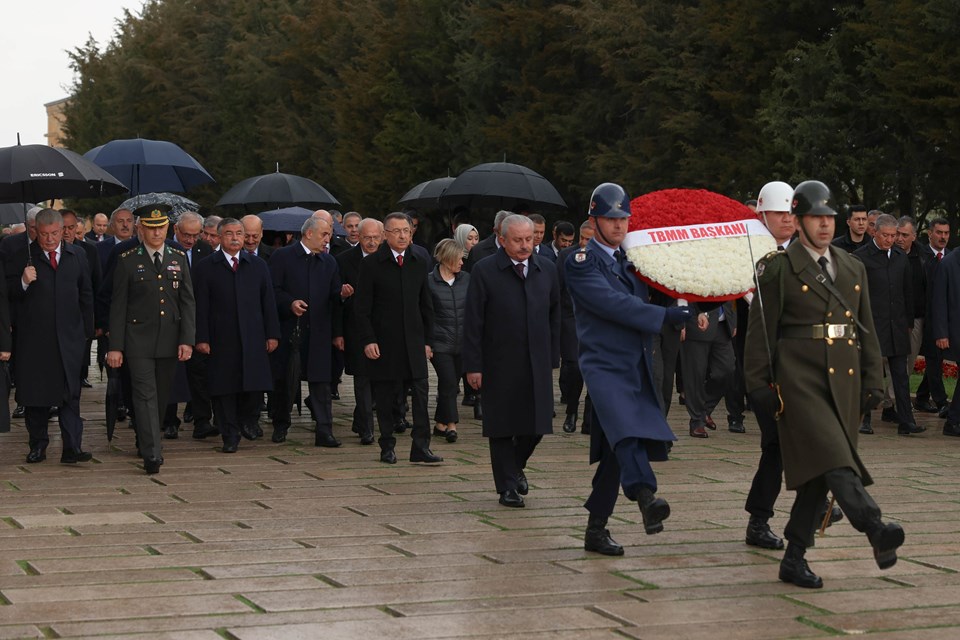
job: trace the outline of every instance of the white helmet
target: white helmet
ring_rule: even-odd
[[[769,211],[790,212],[794,188],[785,182],[775,181],[764,185],[760,191],[757,200],[757,212],[761,213]]]

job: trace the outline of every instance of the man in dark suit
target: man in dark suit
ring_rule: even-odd
[[[207,382],[223,444],[222,453],[236,453],[241,435],[250,440],[257,438],[256,429],[263,393],[273,387],[268,355],[278,347],[280,328],[269,269],[263,260],[243,250],[246,228],[236,219],[224,217],[219,224],[220,250],[201,260],[196,266],[197,316],[197,350],[208,355]]]
[[[566,221],[561,220],[554,224],[552,231],[552,240],[542,243],[537,254],[550,259],[556,263],[559,253],[564,249],[569,247],[573,244],[575,233],[573,225]]]
[[[0,254],[4,259],[16,253],[34,241],[36,237],[36,224],[35,220],[38,212],[42,210],[42,207],[35,206],[28,209],[25,219],[25,230],[5,237],[0,242]]]
[[[732,340],[736,332],[736,315],[731,304],[727,303],[708,311],[700,311],[696,316],[686,323],[684,340],[681,345],[680,355],[685,384],[686,406],[690,419],[689,432],[691,437],[708,438],[707,429],[715,430],[716,426],[711,415],[724,394],[727,385],[734,374],[736,365]]]
[[[585,246],[592,237],[594,232],[593,224],[589,219],[581,225],[581,237],[580,244],[566,247],[559,251],[556,261],[560,291],[561,324],[560,331],[560,350],[561,360],[558,384],[561,396],[561,403],[565,403],[565,417],[563,425],[564,432],[571,433],[576,431],[579,414],[580,399],[584,386],[583,378],[579,368],[579,342],[577,337],[573,302],[566,284],[563,264],[572,253]],[[582,432],[588,434],[592,404],[588,391],[584,404],[583,423]]]
[[[960,251],[951,251],[942,258],[937,267],[933,284],[933,298],[936,302],[931,308],[931,320],[930,337],[941,358],[960,360]],[[955,392],[944,416],[946,420],[942,432],[944,436],[960,437],[960,393]],[[927,366],[928,371],[933,364],[928,359]]]
[[[243,228],[243,248],[246,252],[259,257],[266,261],[269,259],[273,249],[262,243],[263,228],[262,220],[257,215],[251,214],[242,217],[240,221]]]
[[[272,400],[273,412],[273,442],[283,442],[290,425],[290,410],[294,399],[290,395],[290,388],[299,388],[302,379],[309,382],[311,410],[316,423],[315,446],[338,447],[341,443],[332,433],[331,376],[331,345],[343,351],[340,307],[341,283],[336,259],[324,250],[332,234],[332,226],[325,220],[311,216],[302,225],[300,242],[276,250],[271,257],[269,268],[282,331],[280,345],[272,359],[274,383]],[[300,373],[296,380],[289,379],[289,363],[293,347],[291,340],[296,333],[299,337],[297,346],[301,364]]]
[[[866,206],[860,205],[852,205],[849,210],[849,216],[847,220],[848,229],[848,233],[833,240],[832,245],[842,249],[850,253],[854,252],[872,239],[867,234],[868,222]]]
[[[59,407],[58,418],[63,444],[61,463],[88,462],[93,456],[81,449],[83,425],[80,415],[81,371],[85,342],[93,336],[93,296],[85,253],[74,245],[62,243],[63,218],[53,209],[44,209],[36,214],[36,242],[23,247],[10,257],[7,286],[15,306],[16,394],[18,403],[25,407],[25,419],[30,439],[27,463],[37,463],[43,461],[49,441],[47,426],[51,406]]]
[[[886,373],[892,382],[896,410],[884,418],[898,423],[898,435],[908,435],[922,432],[926,428],[915,423],[910,400],[909,380],[906,368],[906,360],[910,350],[910,333],[913,322],[913,295],[907,257],[895,244],[897,232],[897,219],[888,214],[882,214],[877,217],[873,239],[852,254],[864,264],[867,272],[872,315],[885,365]],[[865,412],[860,433],[873,434],[869,412]]]
[[[208,356],[195,350],[190,359],[177,367],[184,366],[190,399],[184,410],[184,422],[194,422],[193,439],[201,439],[218,434],[217,428],[212,424],[213,416],[212,404],[207,386],[206,375]],[[188,211],[181,214],[175,225],[174,240],[183,249],[190,267],[191,277],[195,274],[196,265],[204,258],[213,253],[212,247],[201,239],[203,219],[198,213]],[[167,414],[165,420],[165,437],[177,422],[176,417],[177,403],[171,403],[167,408]]]
[[[937,346],[931,332],[932,322],[926,322],[924,329],[924,334],[920,352],[925,358],[925,367],[923,379],[917,389],[914,407],[917,411],[936,412],[942,418],[946,418],[948,410],[947,397],[943,384],[942,373],[943,353]],[[943,259],[951,251],[946,247],[950,237],[950,224],[946,218],[936,218],[930,222],[927,232],[929,243],[926,247],[921,245],[921,256],[925,257],[926,274],[928,286],[931,292]],[[946,303],[944,298],[930,294],[926,311],[926,318],[932,319],[933,309]]]
[[[195,333],[195,301],[189,267],[184,252],[165,244],[168,224],[167,207],[151,206],[139,212],[139,233],[142,243],[126,251],[117,259],[112,282],[112,296],[110,307],[108,367],[119,368],[125,361],[129,368],[139,450],[147,474],[157,474],[163,462],[161,454],[161,427],[173,380],[177,361],[188,361],[192,355]]]
[[[476,263],[488,256],[495,254],[500,247],[498,236],[500,229],[500,225],[505,218],[513,213],[505,210],[501,210],[495,215],[493,232],[474,246],[470,251],[467,258],[464,262],[463,269],[469,272]]]
[[[560,294],[556,269],[552,261],[534,255],[534,223],[525,216],[509,215],[501,223],[500,249],[495,255],[475,264],[466,299],[462,356],[468,384],[482,393],[483,413],[483,435],[488,438],[494,481],[501,505],[522,508],[529,486],[523,469],[543,435],[552,433],[553,393],[552,370],[560,365]]]
[[[428,395],[428,379],[427,360],[432,354],[430,345],[433,335],[433,308],[427,282],[429,263],[410,248],[412,241],[412,224],[406,214],[396,212],[387,215],[384,221],[385,243],[372,255],[361,261],[355,304],[359,343],[364,344],[365,370],[370,381],[380,430],[381,462],[396,464],[393,407],[405,388],[411,388],[413,417],[411,462],[441,462],[442,458],[430,450],[430,427],[427,407]]]
[[[63,239],[64,243],[73,245],[84,252],[91,282],[92,293],[95,297],[101,284],[101,270],[98,255],[94,245],[81,239],[78,233],[80,227],[76,213],[68,209],[60,210],[63,222]],[[81,374],[81,387],[86,388],[93,387],[88,379],[91,350],[93,339],[87,339]]]
[[[91,243],[95,244],[102,241],[107,237],[106,233],[109,225],[109,218],[103,213],[96,213],[92,220],[92,228],[82,237]]]
[[[336,256],[339,267],[342,284],[342,320],[344,343],[345,372],[353,376],[355,400],[352,430],[359,435],[361,444],[368,445],[373,443],[373,404],[370,381],[365,372],[363,348],[357,332],[358,328],[355,309],[355,297],[358,284],[361,261],[376,252],[383,241],[383,223],[370,217],[361,221],[359,228],[359,242],[357,246]]]
[[[133,212],[126,209],[117,209],[111,215],[109,228],[113,231],[113,235],[109,235],[96,245],[101,264],[101,269],[104,276],[108,271],[108,261],[115,245],[132,238],[134,234],[135,220]]]

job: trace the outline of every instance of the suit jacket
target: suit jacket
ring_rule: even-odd
[[[939,262],[935,272],[932,297],[935,302],[931,307],[930,333],[929,338],[932,344],[938,339],[949,338],[950,346],[944,353],[945,358],[957,360],[960,353],[960,251],[951,251]]]
[[[920,254],[924,265],[927,285],[926,311],[925,315],[926,321],[924,325],[921,352],[926,357],[935,357],[937,353],[935,343],[936,339],[932,334],[934,310],[938,307],[943,307],[947,302],[945,298],[935,292],[935,284],[942,263],[951,252],[948,248],[944,249],[944,257],[938,261],[935,251],[927,245],[920,245]],[[939,337],[949,337],[945,335]]]
[[[555,248],[552,240],[548,241],[545,241],[539,245],[539,250],[536,254],[556,263],[559,253]]]
[[[469,272],[480,260],[496,253],[498,249],[496,242],[496,232],[476,244],[470,251],[467,258],[464,262],[463,269]]]
[[[372,380],[401,380],[426,378],[428,374],[425,347],[432,343],[434,310],[427,283],[429,265],[418,252],[407,248],[403,268],[398,265],[388,244],[384,242],[376,252],[361,261],[354,303],[359,343],[364,347],[372,343],[378,343],[381,358],[374,360],[364,357],[363,365],[366,375]]]
[[[184,253],[187,255],[192,275],[198,262],[199,262],[204,258],[212,254],[214,250],[209,244],[201,240],[198,240],[190,251],[183,249]]]
[[[333,256],[325,253],[311,254],[306,252],[300,242],[278,249],[273,253],[269,265],[281,330],[280,345],[271,358],[275,380],[285,378],[291,350],[290,340],[299,322],[300,329],[301,378],[311,382],[330,382],[332,378],[332,339],[342,336],[342,313],[340,304],[341,282],[337,261]],[[298,319],[291,310],[292,301],[302,299],[308,304],[307,311]]]
[[[256,256],[259,257],[265,261],[269,261],[270,258],[274,250],[273,247],[267,245],[261,242],[258,246]]]
[[[464,372],[482,372],[483,418],[483,435],[488,438],[552,433],[553,391],[552,369],[560,365],[560,306],[559,285],[554,264],[550,260],[533,255],[529,258],[526,278],[521,278],[514,269],[513,262],[502,248],[495,255],[476,264],[471,272],[464,315],[464,332],[462,356]]]
[[[737,315],[733,303],[727,302],[709,310],[701,309],[697,304],[691,305],[693,309],[693,316],[686,322],[686,340],[694,342],[711,342],[719,339],[730,340],[733,336],[734,331],[737,327]],[[707,313],[709,324],[705,332],[699,329],[697,323],[697,315],[701,312]],[[721,308],[723,310],[725,323],[719,321]]]
[[[110,308],[110,322],[109,349],[124,352],[124,357],[159,358],[176,357],[179,345],[194,345],[196,308],[191,276],[184,252],[167,245],[164,246],[161,268],[158,272],[144,245],[138,245],[127,250],[118,258],[113,275]]]
[[[234,272],[224,253],[218,251],[199,261],[195,267],[197,294],[197,342],[210,344],[210,352],[207,364],[207,384],[211,397],[243,392],[273,390],[273,379],[266,344],[267,339],[280,339],[280,328],[269,269],[263,259],[241,250],[239,254],[238,270]]]
[[[72,245],[61,245],[61,255],[56,270],[51,265],[49,259],[36,242],[29,246],[31,260],[37,272],[37,279],[24,291],[20,280],[27,261],[27,247],[21,248],[12,258],[7,284],[8,291],[16,307],[15,346],[16,397],[18,402],[26,406],[59,406],[67,398],[79,396],[81,371],[87,340],[93,337],[93,299],[89,272],[84,251]]]
[[[360,265],[364,257],[362,249],[359,245],[336,255],[342,284],[350,284],[355,290],[355,294],[343,300],[340,307],[342,332],[345,344],[344,358],[346,372],[351,375],[363,374],[365,363],[365,357],[358,333],[358,326],[355,310],[356,292],[359,282]]]
[[[107,235],[104,239],[96,244],[96,247],[101,265],[101,270],[103,274],[107,273],[108,262],[111,258],[111,254],[115,245],[120,244],[116,237]],[[137,238],[135,236],[127,241]]]
[[[875,242],[871,241],[856,251],[852,255],[862,261],[867,271],[871,308],[878,341],[883,357],[908,355],[911,350],[910,333],[913,323],[913,295],[908,260],[904,252],[895,246],[891,250],[889,259],[886,251],[879,249]]]
[[[92,229],[84,234],[83,238],[87,240],[93,244],[97,244],[108,237],[105,233],[102,238],[103,239],[98,239],[96,234]]]

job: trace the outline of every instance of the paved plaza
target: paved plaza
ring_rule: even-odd
[[[675,405],[670,421],[679,437],[670,461],[655,466],[672,513],[661,535],[645,536],[637,506],[622,498],[610,526],[614,538],[626,547],[625,557],[609,558],[583,552],[584,502],[591,476],[587,435],[561,433],[562,414],[531,460],[527,473],[531,487],[525,510],[501,507],[493,488],[487,447],[476,421],[463,419],[455,445],[434,439],[433,450],[446,460],[432,468],[405,462],[410,438],[399,437],[397,466],[380,464],[376,445],[364,447],[348,430],[353,391],[347,377],[342,400],[333,403],[341,449],[315,449],[306,415],[296,421],[286,444],[265,441],[243,442],[237,455],[220,454],[218,440],[195,441],[188,424],[178,440],[166,441],[162,473],[147,477],[134,454],[133,432],[120,422],[112,444],[105,437],[102,382],[84,393],[85,448],[95,455],[92,464],[59,465],[60,436],[53,437],[46,463],[25,465],[26,433],[21,419],[0,440],[0,638],[121,637],[200,639],[432,639],[436,638],[621,639],[813,638],[848,634],[899,640],[960,637],[960,472],[960,442],[940,436],[940,421],[917,415],[929,432],[915,437],[897,437],[895,427],[874,418],[876,435],[861,437],[861,452],[877,483],[871,490],[887,517],[903,524],[907,537],[897,566],[883,573],[876,568],[867,540],[845,521],[833,526],[807,555],[826,588],[810,592],[776,580],[780,554],[746,547],[744,500],[760,451],[756,422],[748,415],[746,435],[728,433],[722,411],[715,416],[721,428],[704,441],[687,437],[684,407]],[[793,493],[782,494],[772,528],[781,533]]]

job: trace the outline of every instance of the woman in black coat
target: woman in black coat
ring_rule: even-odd
[[[433,435],[447,438],[447,442],[455,442],[457,438],[459,379],[462,369],[460,351],[462,342],[465,301],[470,275],[462,270],[463,250],[453,239],[443,239],[436,245],[434,256],[438,263],[428,277],[428,285],[432,298],[434,310],[434,335],[432,363],[437,375],[437,404],[434,416],[435,424]]]

